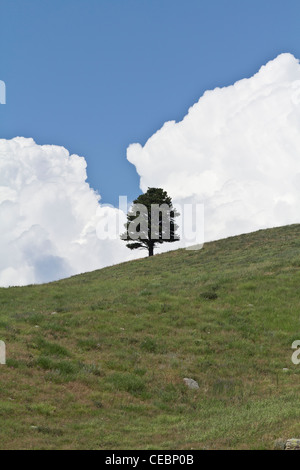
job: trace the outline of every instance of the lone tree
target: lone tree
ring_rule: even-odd
[[[178,226],[175,222],[175,218],[180,215],[173,206],[171,197],[168,196],[167,192],[160,188],[148,188],[147,192],[139,196],[134,202],[127,215],[127,223],[125,224],[126,232],[121,235],[121,239],[128,242],[126,246],[131,250],[138,249],[148,249],[149,256],[153,256],[155,245],[167,242],[174,242],[180,239],[176,232]]]

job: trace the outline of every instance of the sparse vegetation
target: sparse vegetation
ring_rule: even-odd
[[[46,285],[0,289],[0,338],[7,344],[7,366],[0,366],[0,449],[270,449],[276,439],[286,439],[300,436],[299,416],[300,366],[292,365],[291,358],[293,341],[300,338],[300,225],[294,225],[231,238],[207,244],[199,251],[180,250],[115,266]],[[199,390],[188,390],[183,381],[183,377],[191,377],[199,383]]]

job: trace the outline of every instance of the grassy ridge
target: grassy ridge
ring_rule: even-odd
[[[0,449],[194,449],[212,448],[255,449],[272,448],[274,439],[300,436],[299,418],[300,366],[291,364],[292,341],[300,338],[300,225],[294,225],[235,237],[207,244],[199,251],[180,250],[115,266],[46,285],[0,289],[0,338],[7,344],[7,366],[0,366]],[[184,377],[194,378],[199,384],[199,390],[188,390],[183,381]]]

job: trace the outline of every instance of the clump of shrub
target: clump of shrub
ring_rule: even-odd
[[[114,373],[107,378],[109,382],[113,387],[113,388],[119,391],[125,391],[135,395],[145,391],[146,387],[145,381],[142,377],[128,373]]]
[[[208,291],[203,293],[202,292],[201,296],[203,299],[208,300],[215,300],[219,297],[218,296],[216,292]]]
[[[42,356],[37,359],[36,364],[39,367],[45,370],[50,370],[57,371],[63,375],[67,375],[74,374],[79,371],[79,367],[75,364],[69,361],[54,361],[50,358],[45,356]]]
[[[216,300],[218,297],[217,291],[218,287],[216,286],[212,286],[205,291],[200,294],[200,296],[202,299],[209,300]]]
[[[36,339],[34,347],[38,349],[46,356],[69,357],[70,355],[69,351],[65,348],[62,346],[56,343],[52,343],[42,338],[38,338]]]
[[[152,353],[156,353],[158,350],[158,345],[155,339],[148,337],[144,339],[141,344],[141,349],[148,352]]]

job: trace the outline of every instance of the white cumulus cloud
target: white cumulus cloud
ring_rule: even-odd
[[[144,147],[138,144],[129,145],[127,159],[135,165],[144,191],[149,187],[163,187],[172,197],[175,205],[182,207],[184,203],[205,203],[205,241],[269,227],[300,222],[300,62],[290,54],[282,54],[262,67],[252,78],[241,80],[228,87],[207,91],[180,122],[169,121],[147,141]],[[124,213],[118,209],[101,205],[99,196],[87,183],[85,158],[71,154],[63,147],[48,145],[38,145],[31,139],[18,137],[10,140],[0,138],[0,286],[47,282],[145,255],[145,252],[130,252],[119,238],[99,239],[99,231],[105,231],[108,222],[108,232],[113,231],[120,214],[124,223]],[[163,251],[176,248],[177,244],[163,244]]]
[[[118,239],[98,240],[97,227],[102,219],[114,222],[119,213],[118,209],[104,207],[99,203],[100,196],[86,183],[86,160],[82,157],[72,155],[63,147],[48,145],[38,146],[32,139],[18,137],[11,140],[0,139],[0,286],[19,285],[46,282],[120,262],[132,258],[124,242]]]
[[[205,203],[205,241],[252,231],[257,229],[300,222],[300,63],[293,55],[286,53],[279,56],[265,65],[251,78],[238,81],[234,85],[205,92],[196,104],[190,108],[187,114],[181,122],[169,121],[150,138],[143,147],[139,144],[131,144],[127,151],[127,159],[135,165],[140,177],[140,185],[143,192],[149,187],[162,187],[179,203]]]

